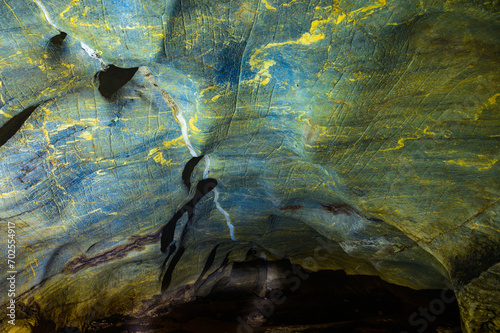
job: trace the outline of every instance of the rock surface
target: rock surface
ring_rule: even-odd
[[[418,289],[444,289],[451,283],[457,297],[464,332],[495,332],[500,330],[500,295],[499,144],[500,112],[499,74],[500,30],[498,1],[307,1],[303,0],[219,1],[6,0],[0,3],[0,58],[0,216],[5,236],[9,222],[16,224],[16,331],[29,332],[46,320],[57,330],[71,325],[85,331],[96,318],[150,315],[165,306],[209,294],[221,279],[228,281],[233,263],[247,261],[250,249],[268,261],[287,260],[310,271],[342,270],[351,275],[372,275],[397,285]],[[218,184],[176,221],[171,254],[160,251],[160,233],[169,220],[191,201],[201,180],[210,177]],[[204,155],[188,174],[184,167],[191,158]],[[7,259],[7,240],[0,250]],[[12,329],[3,316],[2,329]],[[4,269],[2,287],[8,286]],[[189,192],[182,174],[192,185]],[[271,284],[278,278],[265,275]],[[10,301],[4,292],[1,303]]]

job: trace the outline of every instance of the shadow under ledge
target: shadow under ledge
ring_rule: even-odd
[[[233,263],[231,274],[224,276],[216,275],[217,282],[212,283],[206,297],[194,296],[189,302],[178,305],[155,305],[156,310],[147,315],[135,317],[113,316],[92,321],[85,329],[66,327],[57,333],[97,332],[101,333],[174,332],[226,333],[331,332],[411,333],[433,332],[446,333],[461,332],[459,309],[452,290],[417,290],[388,283],[375,276],[347,275],[342,271],[325,271],[311,272],[290,264],[288,260],[276,261],[255,260]],[[32,332],[56,332],[52,322],[40,321]],[[293,272],[285,278],[270,278],[270,272]],[[177,295],[190,292],[182,289]],[[191,285],[187,290],[194,289]]]

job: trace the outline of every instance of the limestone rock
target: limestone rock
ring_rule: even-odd
[[[15,262],[19,329],[46,325],[52,330],[73,326],[85,331],[98,318],[147,316],[208,294],[224,283],[248,281],[247,273],[233,273],[232,266],[250,260],[250,251],[269,262],[285,260],[311,271],[343,270],[350,275],[372,275],[391,283],[415,289],[444,289],[451,281],[457,295],[464,332],[494,332],[500,329],[498,264],[500,260],[499,179],[499,2],[374,0],[340,1],[271,0],[243,1],[136,1],[50,1],[6,0],[0,3],[0,140],[0,216],[5,236],[10,222],[15,224],[17,249]],[[161,231],[177,212],[176,220],[171,253],[160,252]],[[218,183],[189,210],[182,210],[195,197],[199,181],[211,177]],[[186,173],[185,164],[198,155],[201,160]],[[280,288],[277,276],[266,274],[264,280]],[[165,291],[160,290],[165,277],[170,280]],[[4,270],[1,286],[8,287]],[[11,328],[2,317],[1,328]],[[5,292],[0,303],[10,302]],[[7,258],[6,242],[1,251]]]

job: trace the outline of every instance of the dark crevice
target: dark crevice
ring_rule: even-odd
[[[0,146],[4,145],[12,136],[14,136],[24,123],[34,111],[40,104],[36,104],[27,108],[18,114],[8,121],[5,125],[0,128]]]
[[[46,51],[49,57],[45,61],[49,63],[58,63],[62,61],[61,57],[65,56],[71,56],[70,51],[66,43],[64,43],[67,36],[67,33],[61,31],[58,35],[56,35],[49,39],[46,46]]]
[[[200,155],[202,156],[197,156],[190,159],[186,164],[182,173],[182,176],[183,182],[189,191],[191,187],[191,175],[194,169],[199,162],[204,156],[205,155]]]
[[[162,252],[166,252],[167,248],[173,241],[175,230],[176,225],[177,221],[181,218],[184,212],[182,209],[177,212],[174,215],[165,226],[162,230],[161,241],[161,250]]]
[[[330,212],[335,215],[341,214],[350,215],[352,214],[350,213],[356,213],[356,214],[361,216],[361,214],[357,212],[353,208],[346,204],[338,203],[334,203],[336,204],[321,204],[323,210]]]
[[[131,242],[116,246],[102,253],[88,257],[84,253],[66,264],[63,270],[64,273],[69,274],[73,274],[88,267],[93,267],[126,257],[130,251],[143,251],[147,245],[153,244],[157,242],[159,237],[158,232],[157,233],[140,236],[134,236],[129,239]]]
[[[60,34],[53,36],[49,41],[50,45],[54,46],[58,46],[60,47],[65,39],[67,35],[67,33],[61,31]]]
[[[135,74],[139,67],[129,68],[122,68],[111,65],[104,70],[98,73],[99,85],[99,91],[103,97],[110,99],[115,93],[129,81],[130,81]]]
[[[217,186],[217,180],[210,178],[206,178],[208,179],[204,179],[197,184],[196,192],[193,198],[180,209],[174,215],[171,219],[165,226],[162,231],[161,242],[161,251],[165,252],[167,248],[172,242],[175,231],[175,226],[177,222],[182,216],[186,212],[188,212],[189,219],[191,219],[193,214],[195,205],[209,192]]]
[[[212,267],[215,260],[217,249],[221,244],[217,244],[215,248],[213,249],[206,262],[204,268],[202,272],[196,281],[192,286],[188,286],[188,288],[192,289],[197,298],[201,296],[206,296],[217,286],[224,286],[229,283],[228,279],[227,274],[229,267],[229,257],[232,251],[228,251],[225,255],[223,261],[219,264],[213,267],[212,272],[208,273]]]
[[[217,185],[217,180],[211,178],[207,178],[200,181],[197,185],[194,197],[179,210],[174,215],[162,230],[161,241],[161,251],[168,254],[162,266],[167,266],[168,259],[173,254],[177,247],[176,247],[174,239],[175,230],[177,222],[186,211],[188,214],[188,220],[181,234],[179,242],[179,248],[172,259],[166,270],[162,280],[162,292],[166,291],[170,284],[173,271],[184,251],[183,241],[188,229],[189,223],[192,219],[194,212],[194,208],[199,201],[208,193],[214,189]],[[213,251],[209,256],[208,261],[213,261],[217,247],[215,247]],[[211,263],[208,264],[207,272],[210,267]]]
[[[199,279],[202,279],[212,266],[212,265],[214,262],[217,251],[217,249],[220,245],[221,244],[217,244],[212,250],[209,255],[202,271],[200,275]]]
[[[455,288],[459,289],[470,283],[473,279],[478,278],[481,274],[500,261],[500,247],[495,239],[486,237],[482,234],[471,233],[469,237],[470,242],[469,245],[461,245],[468,248],[467,250],[454,256],[451,261],[451,275],[454,279]]]
[[[183,254],[185,250],[183,246],[182,248],[182,245],[176,253],[166,271],[164,277],[162,281],[162,292],[166,291],[170,285],[173,271]]]

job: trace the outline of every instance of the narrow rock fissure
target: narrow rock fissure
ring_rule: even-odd
[[[153,73],[145,66],[141,66],[138,71],[149,81],[153,88],[157,90],[162,96],[164,100],[173,111],[176,118],[180,124],[182,135],[185,143],[189,150],[190,154],[194,157],[198,157],[198,155],[194,149],[190,141],[187,130],[187,123],[183,116],[180,108],[168,92],[160,88],[156,83]],[[231,222],[229,215],[222,207],[219,202],[219,192],[215,187],[214,192],[214,202],[217,208],[224,216],[230,232],[230,236],[233,241],[237,241],[234,235],[234,227]],[[210,168],[210,159],[207,154],[205,157],[205,170],[203,174],[203,178],[207,179]]]
[[[199,162],[205,155],[201,155],[192,158],[187,162],[183,170],[182,175],[183,182],[189,191],[191,188],[191,176],[194,169]]]
[[[174,237],[177,221],[181,218],[184,213],[188,212],[188,220],[181,234],[179,242],[179,247],[172,260],[167,267],[164,276],[163,274],[162,291],[168,290],[171,280],[171,276],[176,265],[179,261],[184,251],[184,247],[183,245],[185,236],[187,232],[194,213],[194,209],[196,205],[203,197],[217,186],[217,181],[211,178],[207,178],[200,181],[197,185],[196,192],[193,198],[180,209],[174,215],[162,230],[161,241],[161,251],[166,252],[167,256],[164,262],[164,266],[166,266],[169,258],[174,252],[177,246]]]
[[[13,137],[22,126],[26,122],[29,117],[36,109],[40,104],[36,104],[27,108],[18,114],[8,121],[5,125],[0,128],[0,146],[4,145],[9,139]]]

